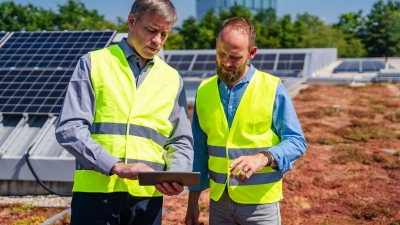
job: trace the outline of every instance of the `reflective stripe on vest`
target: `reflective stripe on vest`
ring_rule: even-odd
[[[196,110],[201,128],[207,135],[207,139],[209,158],[210,198],[218,202],[227,184],[230,197],[236,202],[244,204],[264,204],[279,201],[282,197],[282,174],[270,167],[266,167],[254,174],[244,183],[239,182],[237,175],[233,179],[229,179],[230,170],[229,165],[233,160],[241,156],[253,155],[259,152],[267,149],[280,143],[279,137],[271,130],[273,105],[275,97],[276,88],[280,79],[259,71],[256,71],[247,88],[242,98],[234,118],[231,129],[229,129],[223,107],[220,101],[218,86],[218,77],[215,76],[202,82],[197,93],[196,102]]]
[[[90,52],[91,66],[91,80],[95,96],[96,105],[94,121],[90,129],[92,138],[113,155],[126,163],[142,162],[158,171],[165,169],[165,163],[162,152],[173,127],[169,120],[180,85],[179,73],[156,56],[154,58],[154,65],[144,69],[150,69],[143,83],[137,89],[133,74],[125,57],[118,44],[98,51]],[[121,179],[115,175],[107,176],[92,170],[85,170],[78,162],[74,182],[73,192],[100,192],[104,193],[115,192],[128,192],[134,196],[162,196],[153,186],[139,186],[136,180]]]
[[[129,124],[130,127],[129,131],[129,135],[141,137],[153,140],[156,143],[162,147],[163,147],[167,140],[167,137],[159,133],[151,128],[137,125],[133,124]],[[91,130],[91,134],[107,134],[122,135],[126,135],[127,128],[127,124],[111,123],[96,123],[92,125]]]

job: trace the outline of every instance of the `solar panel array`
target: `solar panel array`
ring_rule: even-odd
[[[385,64],[383,61],[373,60],[355,60],[347,61],[345,60],[338,66],[333,70],[333,73],[348,72],[377,72],[381,69],[385,68]]]
[[[293,53],[289,54],[283,53],[262,53],[256,54],[255,58],[251,62],[254,66],[254,67],[262,71],[270,73],[280,77],[296,77],[301,76],[304,69],[306,54],[304,53]],[[167,63],[179,71],[182,77],[199,77],[203,78],[215,75],[216,68],[215,61],[216,58],[215,53],[211,54],[212,53],[174,53],[176,54],[168,53],[165,57]]]
[[[109,44],[116,33],[115,31],[85,31],[81,32],[15,32],[10,34],[10,36],[0,48],[0,91],[0,113],[18,114],[23,113],[38,114],[59,113],[63,102],[67,86],[79,57],[93,50],[103,48]]]
[[[108,31],[104,32],[15,32],[0,49],[0,68],[9,68],[13,67],[18,68],[32,68],[36,67],[43,68],[55,68],[59,67],[64,68],[74,67],[76,64],[78,59],[81,55],[85,54],[94,49],[99,49],[104,47],[114,32]]]
[[[25,112],[32,113],[59,113],[64,99],[66,88],[70,79],[73,69],[47,69],[43,70],[39,69],[35,70],[29,69],[16,69],[12,70],[0,69],[0,90],[4,90],[0,94],[0,112],[7,113],[21,113]]]

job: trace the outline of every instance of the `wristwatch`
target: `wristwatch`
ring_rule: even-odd
[[[270,152],[269,154],[269,151],[262,151],[259,153],[261,153],[266,157],[268,158],[268,164],[267,162],[266,166],[269,167],[271,166],[273,162],[273,158]]]

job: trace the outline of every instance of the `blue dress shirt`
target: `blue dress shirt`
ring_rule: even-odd
[[[273,156],[278,165],[275,169],[283,174],[292,169],[292,165],[306,150],[306,142],[291,99],[283,84],[279,83],[277,87],[274,103],[272,123],[271,127],[272,131],[280,137],[281,143],[268,149]],[[201,129],[196,111],[196,105],[195,105],[193,114],[192,127],[194,142],[194,158],[193,171],[201,173],[200,181],[198,187],[188,187],[192,191],[201,191],[209,188],[208,167],[208,159],[209,157],[207,147],[207,134]],[[219,80],[218,85],[220,97],[228,123],[229,128],[230,128],[242,97],[248,85],[256,70],[250,63],[250,68],[246,75],[230,90],[227,84]]]

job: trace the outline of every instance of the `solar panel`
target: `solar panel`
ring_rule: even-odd
[[[365,72],[377,72],[381,69],[385,68],[385,63],[380,61],[363,61],[362,64],[362,71]]]
[[[377,72],[384,68],[385,68],[385,64],[383,61],[373,60],[354,60],[348,61],[344,60],[342,63],[333,70],[333,73],[348,72]]]
[[[179,74],[183,77],[190,77],[205,78],[210,77],[216,75],[216,72],[197,72],[195,71],[191,72],[193,71],[186,72],[188,71],[179,72],[181,73]]]
[[[93,31],[71,32],[13,32],[9,38],[0,49],[0,68],[74,68],[79,57],[93,50],[104,48],[110,43],[116,32],[114,31]]]
[[[0,45],[3,41],[6,37],[7,37],[9,33],[7,32],[2,31],[1,33],[0,31]]]
[[[193,71],[208,71],[206,72],[214,71],[216,70],[216,66],[215,62],[216,58],[215,54],[198,54],[196,58],[192,68],[190,69]]]
[[[251,61],[254,67],[262,71],[270,71],[274,70],[274,67],[276,59],[276,54],[256,54],[255,58]]]
[[[168,60],[170,66],[178,70],[179,71],[188,71],[190,68],[190,66],[194,57],[194,54],[189,54],[191,55],[171,55],[171,56]]]
[[[286,54],[280,54],[279,56],[277,68],[278,71],[302,71],[304,68],[305,53],[298,53],[288,54],[284,53]]]
[[[1,113],[12,114],[28,113],[33,114],[44,114],[53,113],[57,114],[60,112],[69,80],[74,70],[73,67],[69,69],[0,69],[0,91],[0,111]]]
[[[172,52],[167,54],[166,61],[168,64],[179,71],[182,77],[194,77],[203,78],[215,75],[216,66],[215,62],[216,58],[215,52],[186,52],[183,54]],[[262,71],[273,74],[278,74],[284,76],[297,77],[302,75],[304,69],[306,54],[304,53],[262,53],[256,54],[255,58],[251,62],[254,67]]]

